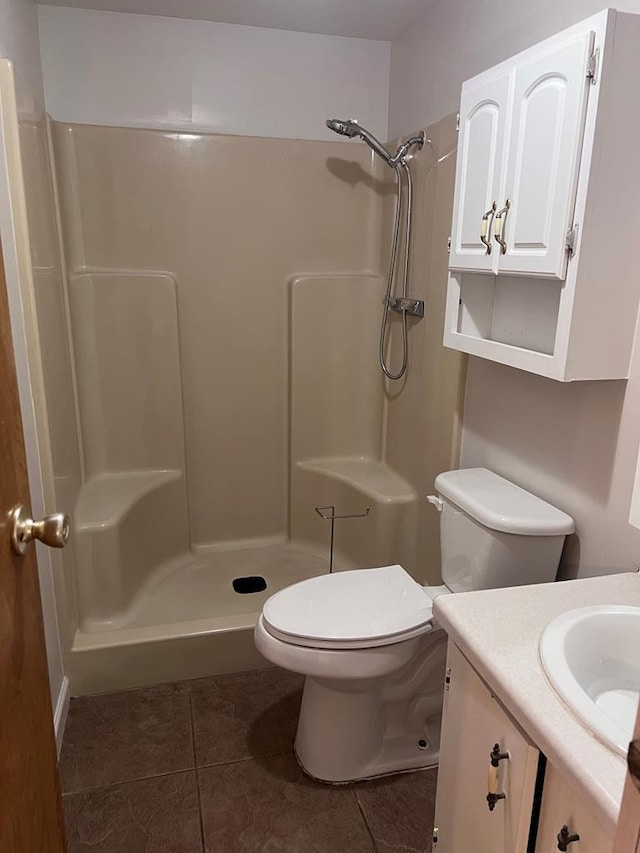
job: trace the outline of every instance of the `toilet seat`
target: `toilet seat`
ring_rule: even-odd
[[[360,569],[312,578],[289,587],[273,595],[264,605],[262,617],[264,628],[275,638],[292,645],[321,649],[363,649],[393,644],[421,635],[432,629],[432,617],[433,600],[400,565],[394,565],[373,569]]]

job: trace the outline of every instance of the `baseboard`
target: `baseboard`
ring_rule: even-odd
[[[58,756],[60,754],[68,713],[70,701],[69,679],[64,675],[58,697],[54,714],[54,726]]]

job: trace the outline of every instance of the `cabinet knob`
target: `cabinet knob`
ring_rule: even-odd
[[[496,242],[501,246],[501,254],[506,254],[507,250],[507,243],[505,239],[503,239],[504,226],[511,204],[511,200],[507,199],[503,208],[495,214],[494,227],[494,235]]]
[[[580,836],[575,833],[571,835],[567,825],[564,825],[561,829],[557,837],[558,844],[557,845],[557,850],[567,852],[569,845],[580,840]]]
[[[483,214],[481,221],[480,239],[486,248],[486,254],[490,255],[492,251],[492,246],[490,234],[491,226],[495,214],[497,209],[497,202],[493,201],[491,208]]]

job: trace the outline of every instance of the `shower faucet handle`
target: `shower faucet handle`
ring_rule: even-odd
[[[424,317],[424,300],[409,298],[411,297],[395,297],[388,300],[388,308],[398,313],[405,313],[411,316],[420,318]]]

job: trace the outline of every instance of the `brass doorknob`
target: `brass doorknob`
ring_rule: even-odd
[[[28,545],[32,540],[37,539],[49,547],[62,548],[68,543],[70,532],[70,518],[63,513],[55,513],[47,516],[39,521],[35,521],[29,517],[27,509],[20,504],[12,509],[10,514],[11,524],[11,540],[14,551],[20,555],[24,554]]]

